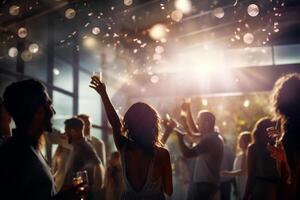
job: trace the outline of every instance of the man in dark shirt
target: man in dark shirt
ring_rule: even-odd
[[[6,142],[0,149],[0,196],[1,200],[27,200],[70,199],[74,199],[72,195],[76,192],[76,187],[57,194],[50,169],[39,149],[39,141],[43,132],[51,132],[51,121],[54,111],[51,105],[52,103],[47,93],[46,89],[40,82],[33,80],[24,80],[10,85],[6,88],[3,96],[6,109],[13,119],[17,128],[13,133],[13,137]]]
[[[83,133],[84,123],[78,118],[74,117],[65,121],[65,131],[68,137],[69,143],[73,146],[73,150],[71,154],[70,159],[67,165],[67,173],[65,181],[66,184],[72,184],[73,177],[77,172],[86,170],[88,175],[88,182],[89,188],[88,195],[88,199],[94,199],[94,192],[102,188],[104,181],[104,167],[100,159],[91,144],[85,140]]]

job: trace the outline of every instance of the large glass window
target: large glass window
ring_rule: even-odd
[[[53,91],[53,106],[56,112],[56,113],[54,116],[53,126],[57,129],[61,131],[64,131],[64,121],[69,118],[72,117],[73,113],[73,99],[72,97],[56,91]]]
[[[24,69],[25,74],[33,77],[43,81],[47,81],[47,69],[46,58],[46,54],[40,53],[36,53],[38,54],[32,54],[27,56],[33,57],[29,61],[25,62],[25,71]]]
[[[255,66],[259,66],[272,65],[272,51],[270,47],[254,47],[252,48],[236,49],[232,49],[225,52],[225,58],[228,66],[233,67],[240,67]]]
[[[93,124],[100,125],[101,125],[101,102],[100,97],[93,89],[89,87],[90,81],[90,75],[87,74],[83,72],[80,72],[79,77],[79,84],[80,82],[79,89],[79,113],[82,114],[86,114],[90,116]]]
[[[289,64],[300,63],[300,45],[298,44],[296,45],[290,45],[274,46],[274,55],[275,63],[276,65],[285,64]]]
[[[53,81],[54,85],[68,91],[73,92],[73,70],[72,66],[68,63],[56,58],[54,63],[53,76]]]

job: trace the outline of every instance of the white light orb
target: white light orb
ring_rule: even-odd
[[[207,106],[208,104],[208,100],[206,99],[202,99],[202,104],[203,106]]]
[[[10,49],[9,47],[8,54],[9,56],[13,58],[17,56],[18,54],[18,49],[15,47],[11,47]]]
[[[159,76],[155,75],[153,75],[153,77],[152,75],[150,79],[153,84],[154,82],[154,84],[159,82]]]
[[[24,38],[27,37],[28,33],[27,29],[23,27],[20,27],[18,30],[18,35],[20,38]]]
[[[219,8],[215,8],[212,13],[213,13],[213,14],[215,17],[220,19],[224,17],[225,13],[223,8],[221,7],[217,7]]]
[[[100,28],[99,27],[95,27],[92,29],[92,33],[95,35],[98,35],[100,32]]]
[[[21,57],[26,63],[26,61],[30,61],[32,58],[32,53],[27,50],[26,50],[21,53]]]
[[[252,17],[256,17],[259,13],[259,7],[255,4],[250,4],[247,9],[248,15]]]
[[[176,9],[181,11],[185,14],[189,13],[190,11],[191,13],[192,8],[192,4],[191,0],[175,0],[175,7]]]
[[[183,16],[183,15],[182,11],[178,10],[174,10],[171,14],[171,19],[176,22],[178,22],[182,20]]]
[[[247,108],[250,106],[250,99],[249,101],[248,99],[244,101],[243,104],[244,107]]]
[[[133,0],[124,0],[124,5],[129,6],[131,6],[133,2]]]
[[[253,34],[250,33],[246,33],[243,37],[243,41],[247,44],[249,44],[253,43],[254,39],[254,38]]]
[[[65,12],[65,17],[68,19],[73,19],[76,15],[76,11],[72,8],[68,8]]]
[[[59,75],[60,73],[59,69],[55,68],[53,68],[53,74],[55,75]]]
[[[155,25],[149,30],[149,34],[152,39],[157,40],[164,38],[167,34],[166,28],[167,29],[165,25],[161,24],[157,24]]]
[[[20,6],[17,5],[13,5],[9,7],[9,14],[13,16],[15,16],[19,15],[20,11]]]
[[[29,52],[33,53],[37,53],[39,51],[39,47],[38,44],[34,43],[33,43],[31,44],[30,44],[28,49],[29,51]]]

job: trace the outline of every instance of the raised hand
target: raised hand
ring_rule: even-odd
[[[181,107],[182,111],[185,111],[186,112],[190,110],[191,103],[190,99],[184,99],[182,105],[181,103]]]
[[[91,80],[89,87],[90,87],[96,90],[98,94],[99,93],[101,95],[105,93],[106,91],[106,87],[104,83],[100,81],[99,77],[95,76],[93,76],[92,75]]]
[[[172,118],[168,119],[169,118],[165,119],[162,121],[162,123],[167,131],[172,131],[176,126],[177,128],[177,122],[176,124],[175,120],[171,119]]]

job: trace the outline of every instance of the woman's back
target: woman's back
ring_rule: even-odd
[[[168,151],[162,148],[155,147],[152,155],[147,154],[142,151],[137,147],[129,143],[121,149],[121,155],[123,170],[123,174],[125,185],[125,191],[123,195],[122,194],[122,199],[164,199],[164,188],[163,184],[164,180],[163,174],[166,161],[167,161]]]

